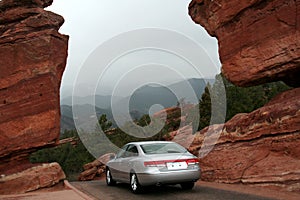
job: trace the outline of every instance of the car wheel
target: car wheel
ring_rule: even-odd
[[[194,182],[184,182],[186,183],[182,183],[180,184],[182,189],[187,190],[189,190],[193,188],[194,186]]]
[[[110,169],[108,167],[106,170],[106,182],[108,186],[112,186],[116,184],[116,181],[113,180]]]
[[[139,183],[137,176],[135,173],[132,173],[130,176],[130,187],[132,192],[136,194],[140,193],[142,191],[142,187]]]

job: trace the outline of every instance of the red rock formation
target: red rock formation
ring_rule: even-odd
[[[189,148],[194,139],[193,130],[191,125],[189,125],[182,127],[175,131],[173,131],[164,136],[163,139],[167,141],[172,141],[177,143],[181,145],[186,148]]]
[[[62,180],[65,179],[65,175],[60,166],[58,163],[52,163],[50,164],[45,164],[28,169],[19,173],[14,174],[6,176],[0,178],[0,194],[8,194],[23,193],[36,190],[38,189],[52,186],[56,184]]]
[[[28,157],[30,153],[40,148],[57,144],[60,130],[60,118],[59,91],[62,74],[66,64],[68,41],[68,37],[57,32],[59,28],[65,20],[60,16],[45,10],[43,8],[51,4],[53,0],[28,0],[24,1],[14,0],[2,0],[0,4],[0,113],[0,174],[10,174],[29,167]]]
[[[286,190],[293,191],[300,191],[299,181],[300,183],[300,87],[283,93],[276,97],[263,107],[248,114],[239,114],[223,125],[214,125],[213,129],[206,128],[196,135],[190,149],[194,154],[198,154],[204,140],[204,133],[209,136],[205,139],[213,138],[216,132],[222,134],[213,149],[208,155],[201,159],[202,175],[202,180],[230,183],[242,183],[280,186]],[[204,146],[201,151],[205,150]]]
[[[300,86],[299,78],[300,74],[300,14],[296,11],[300,9],[300,0],[248,0],[244,1],[236,0],[193,0],[189,7],[189,13],[193,20],[205,27],[209,34],[218,38],[220,59],[222,63],[222,71],[225,76],[236,85],[243,86],[248,86],[278,80],[282,80],[291,85],[296,86]]]
[[[111,153],[109,153],[104,155],[90,163],[88,163],[83,166],[84,170],[79,176],[78,179],[80,181],[88,181],[93,180],[100,179],[104,177],[105,168],[106,168],[105,164],[109,161],[111,156],[115,156],[115,154]]]
[[[179,107],[169,107],[171,108],[166,108],[159,111],[153,114],[153,117],[159,119],[163,120],[163,119],[167,118],[168,115],[171,115],[175,113],[180,113],[181,111]]]
[[[219,50],[223,74],[236,85],[243,86],[250,86],[277,80],[282,80],[293,86],[300,86],[300,15],[298,11],[300,7],[300,0],[248,0],[244,1],[230,0],[193,0],[189,7],[189,14],[195,22],[203,26],[211,36],[217,37],[219,44]],[[300,89],[298,88],[281,94],[263,107],[249,114],[238,114],[224,125],[215,125],[201,131],[194,140],[190,150],[197,154],[203,142],[205,132],[209,136],[207,141],[211,142],[216,135],[212,133],[222,133],[212,151],[205,157],[201,161],[203,172],[203,180],[231,183],[240,182],[250,184],[269,185],[280,186],[286,190],[300,191],[300,112]],[[207,148],[203,148],[201,153],[210,148],[208,144]]]

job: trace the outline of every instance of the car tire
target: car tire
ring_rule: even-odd
[[[107,168],[106,171],[106,183],[108,186],[112,186],[116,185],[116,182],[117,181],[113,180],[112,174],[111,176],[111,172],[109,168]]]
[[[131,191],[135,194],[137,194],[141,193],[143,189],[142,187],[139,183],[137,175],[135,173],[131,173],[130,176],[130,187]]]
[[[194,186],[194,182],[184,182],[186,183],[182,183],[180,184],[182,189],[187,190],[191,190]]]

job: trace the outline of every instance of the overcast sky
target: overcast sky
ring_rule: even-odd
[[[188,5],[191,0],[121,0],[117,1],[109,0],[54,0],[53,5],[46,9],[64,16],[65,22],[59,32],[70,36],[69,45],[69,53],[67,65],[62,82],[62,89],[72,86],[78,76],[84,76],[88,82],[90,74],[80,71],[88,60],[91,54],[105,42],[110,41],[114,42],[114,38],[131,31],[148,28],[154,28],[176,32],[180,35],[185,36],[198,43],[205,51],[199,51],[194,48],[188,50],[190,54],[196,54],[202,62],[197,66],[202,74],[197,73],[185,62],[177,56],[175,56],[169,52],[145,49],[123,55],[110,66],[101,80],[104,85],[113,85],[127,73],[139,65],[148,65],[154,62],[156,66],[152,69],[157,69],[157,65],[166,65],[185,77],[206,78],[210,78],[220,71],[220,64],[217,49],[217,40],[210,37],[202,27],[194,23],[188,14]],[[160,43],[168,43],[168,44],[185,46],[180,39],[174,39],[178,36],[174,35],[160,40]],[[168,83],[178,79],[175,77],[169,77],[167,72],[161,73],[157,72],[156,74]],[[131,82],[134,83],[133,78],[140,79],[142,78],[141,70],[136,70],[136,73],[130,74]],[[119,48],[122,43],[115,44],[115,48]],[[212,61],[207,61],[208,56]],[[89,73],[94,73],[92,68]],[[97,57],[101,59],[102,54]],[[131,39],[130,43],[135,42]]]

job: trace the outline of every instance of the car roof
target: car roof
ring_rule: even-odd
[[[151,144],[166,143],[173,143],[175,142],[167,141],[142,141],[140,142],[131,142],[127,144],[131,144],[142,145],[145,144]]]

